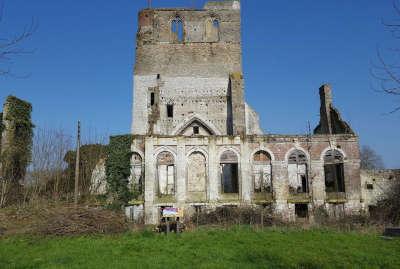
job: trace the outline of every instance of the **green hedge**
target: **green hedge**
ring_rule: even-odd
[[[131,158],[132,154],[131,149],[131,145],[133,141],[133,135],[120,135],[110,137],[110,142],[108,148],[108,152],[106,162],[106,174],[108,186],[108,192],[112,195],[113,199],[113,203],[118,204],[127,204],[130,200],[134,198],[134,193],[131,192],[128,185],[128,178],[130,177],[131,169]]]

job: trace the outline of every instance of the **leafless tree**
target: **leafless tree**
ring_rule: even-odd
[[[28,40],[37,29],[37,24],[33,18],[30,23],[19,33],[9,36],[3,36],[0,31],[0,75],[12,75],[10,66],[12,62],[17,56],[25,54],[32,53],[32,51],[27,50],[22,47],[23,43]],[[0,1],[0,26],[3,21],[4,17],[4,1]]]
[[[64,171],[67,165],[64,161],[65,154],[73,147],[72,142],[72,136],[68,135],[63,129],[53,129],[37,128],[35,133],[32,154],[32,162],[29,171],[28,176],[25,181],[26,196],[30,196],[34,198],[41,196],[45,196],[49,195],[57,199],[64,193],[66,186]]]
[[[382,169],[384,168],[384,164],[382,159],[380,155],[378,155],[371,147],[364,145],[366,146],[362,146],[360,153],[361,164],[361,168],[370,170],[375,169]]]

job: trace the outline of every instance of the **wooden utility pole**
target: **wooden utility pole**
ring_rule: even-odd
[[[79,172],[80,156],[80,131],[81,126],[80,125],[80,121],[78,121],[77,138],[76,158],[75,171],[75,177],[74,196],[74,202],[76,207],[78,204],[79,185],[79,176],[80,170]]]
[[[152,6],[152,0],[148,0],[148,8],[150,9]]]

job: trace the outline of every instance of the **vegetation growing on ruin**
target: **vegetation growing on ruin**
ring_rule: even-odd
[[[2,129],[7,138],[6,144],[2,145],[0,156],[0,161],[2,165],[1,175],[2,179],[0,187],[1,192],[0,199],[0,207],[6,205],[14,200],[18,199],[20,195],[20,190],[19,181],[25,177],[27,167],[31,160],[32,156],[33,130],[34,126],[31,120],[32,107],[30,103],[19,99],[13,96],[8,96],[5,103],[2,117],[3,123],[8,122],[7,126],[1,126]]]
[[[400,268],[400,239],[386,240],[375,234],[345,233],[328,230],[300,230],[284,228],[271,228],[263,230],[253,230],[245,227],[239,228],[235,227],[228,230],[220,229],[205,229],[178,235],[172,234],[168,236],[147,231],[117,236],[98,236],[50,238],[12,237],[0,240],[0,268],[7,268],[286,268]]]
[[[98,163],[101,159],[105,159],[107,152],[107,146],[100,144],[89,144],[80,146],[80,173],[79,180],[80,190],[82,194],[88,194],[90,190],[91,184],[91,179],[92,173]],[[64,158],[64,160],[68,165],[66,169],[67,177],[70,179],[69,190],[72,191],[74,187],[75,168],[76,162],[76,151],[68,151]]]
[[[132,135],[121,135],[119,136],[112,136],[109,143],[106,162],[106,174],[108,186],[108,190],[113,199],[113,203],[117,205],[120,204],[125,204],[133,198],[134,198],[134,194],[129,190],[128,184],[128,180],[130,176],[131,172],[131,156],[132,158],[131,146],[133,139]]]
[[[12,96],[7,96],[5,108],[7,109],[7,113],[4,113],[4,120],[10,122],[11,126],[5,130],[9,139],[6,149],[3,144],[3,153],[1,154],[2,168],[3,169],[2,173],[4,178],[17,181],[23,178],[27,167],[31,159],[32,150],[33,130],[34,126],[31,121],[31,116],[32,108],[31,104]]]

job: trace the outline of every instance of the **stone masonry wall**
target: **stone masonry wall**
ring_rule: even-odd
[[[399,169],[395,170],[361,170],[361,186],[362,198],[367,210],[368,206],[376,206],[378,201],[386,197],[386,195],[393,185],[400,181],[400,170]]]
[[[223,2],[208,3],[203,10],[183,9],[147,9],[139,12],[139,27],[137,35],[137,41],[134,77],[134,96],[132,134],[151,134],[174,135],[178,128],[195,118],[199,118],[206,123],[208,128],[213,129],[213,134],[246,134],[245,108],[242,70],[240,5],[238,1],[227,1]],[[178,42],[175,35],[171,29],[172,22],[178,18],[183,23],[183,40]],[[173,117],[167,117],[167,105],[173,105]],[[254,127],[248,130],[260,130],[257,122],[253,122]],[[212,24],[217,21],[217,31]],[[152,103],[152,97],[157,99]]]

